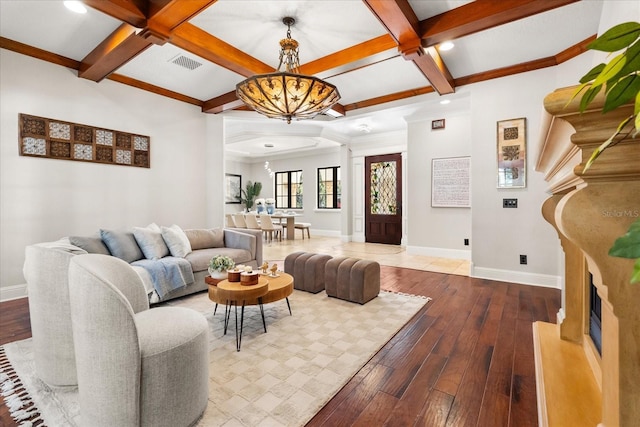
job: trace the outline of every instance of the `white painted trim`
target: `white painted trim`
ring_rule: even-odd
[[[0,288],[0,302],[1,302],[27,297],[27,284],[16,285],[8,286]]]
[[[406,249],[407,254],[414,255],[419,255],[436,257],[454,259],[458,259],[471,260],[471,250],[463,250],[443,248],[428,247],[414,246],[407,246]]]
[[[318,236],[337,237],[341,237],[341,231],[339,230],[325,230],[310,228],[310,232],[312,239],[314,235]],[[296,238],[297,241],[300,238]]]
[[[522,272],[481,267],[477,267],[472,264],[470,267],[470,277],[501,281],[529,285],[561,289],[561,279],[559,276]]]

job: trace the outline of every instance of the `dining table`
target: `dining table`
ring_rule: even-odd
[[[277,213],[271,214],[271,219],[279,219],[281,224],[283,219],[286,219],[286,240],[295,240],[295,219],[303,215],[293,212],[283,212],[281,213]]]

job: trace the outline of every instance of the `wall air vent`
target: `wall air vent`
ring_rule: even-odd
[[[202,65],[203,64],[199,62],[187,57],[183,55],[179,55],[169,61],[180,66],[186,68],[190,70],[194,70]]]

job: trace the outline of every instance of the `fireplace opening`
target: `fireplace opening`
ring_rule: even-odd
[[[601,320],[601,299],[597,293],[597,289],[593,282],[593,277],[590,273],[590,291],[589,314],[589,334],[599,354],[601,354],[602,343]]]

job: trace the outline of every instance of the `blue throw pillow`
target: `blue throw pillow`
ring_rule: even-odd
[[[112,255],[121,259],[129,263],[142,259],[144,256],[134,237],[133,233],[131,232],[108,230],[101,229],[100,233],[102,240],[109,250]]]

